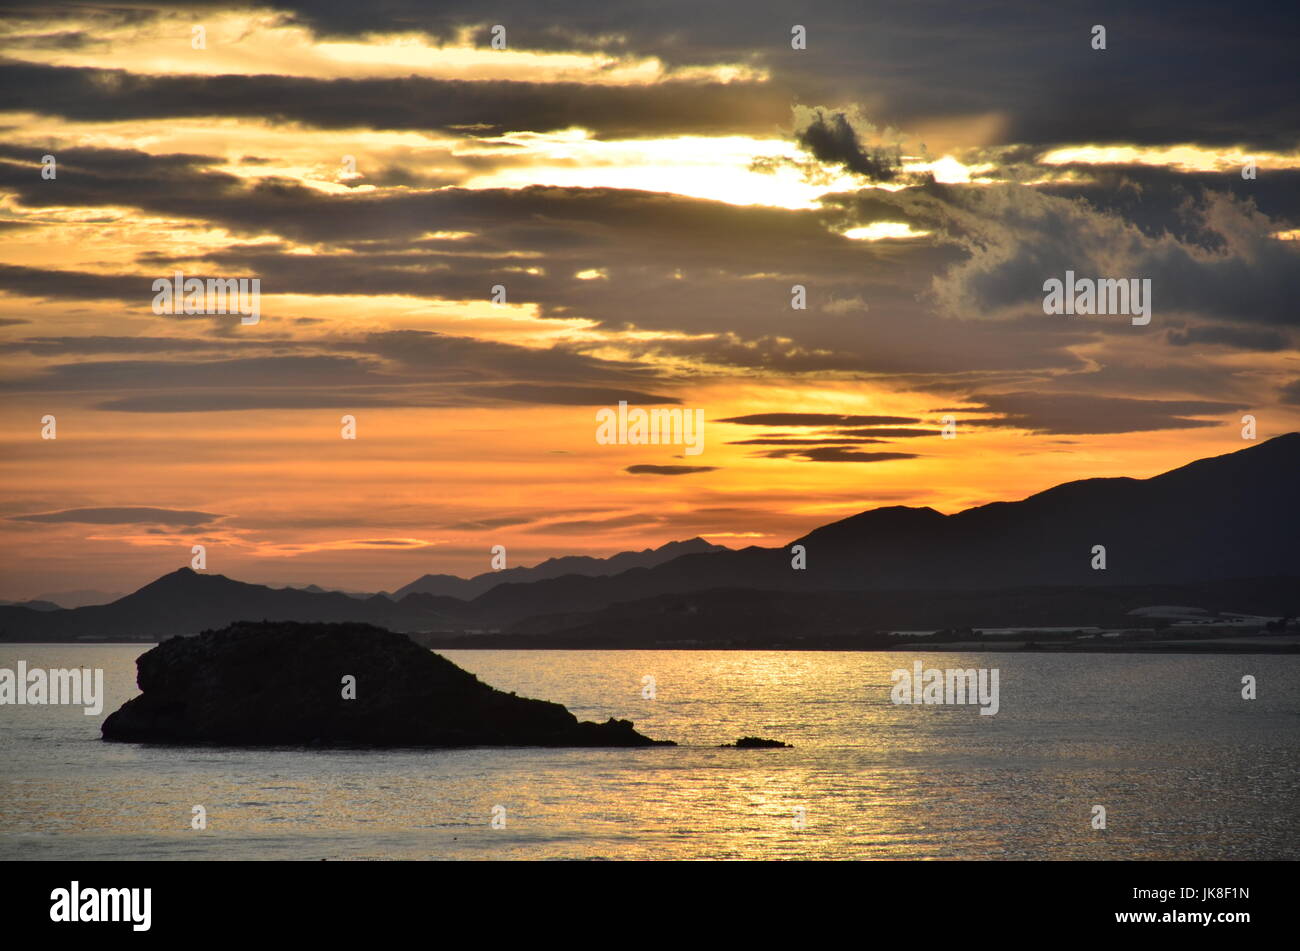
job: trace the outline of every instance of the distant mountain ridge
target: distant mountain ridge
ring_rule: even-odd
[[[23,601],[0,601],[0,606],[16,606],[38,611],[55,611],[64,609],[61,605],[45,599],[38,599]]]
[[[0,605],[10,605],[21,604],[43,610],[67,609],[89,605],[106,604],[123,597],[123,592],[106,592],[90,590],[77,590],[39,594],[27,601],[0,601]],[[39,607],[39,605],[48,605],[48,607]]]
[[[381,595],[360,599],[338,592],[314,593],[291,588],[279,589],[236,581],[222,575],[200,574],[185,566],[110,604],[51,611],[38,611],[12,606],[0,607],[0,631],[6,640],[36,639],[119,638],[140,639],[161,638],[227,626],[237,620],[296,621],[351,621],[378,624],[397,631],[419,629],[442,621],[438,599],[417,599],[405,608]]]
[[[532,567],[509,568],[482,573],[469,579],[443,574],[427,574],[398,589],[391,595],[396,601],[410,594],[428,594],[471,600],[503,583],[525,583],[568,575],[599,576],[613,575],[636,568],[650,568],[683,555],[727,551],[727,547],[710,543],[698,536],[685,541],[672,541],[658,548],[622,552],[605,559],[586,556],[567,556],[552,558]]]
[[[1300,433],[1291,433],[1230,454],[1202,459],[1148,479],[1106,478],[1065,483],[1016,502],[996,502],[946,516],[932,509],[897,506],[873,509],[821,527],[778,549],[751,548],[710,555],[686,555],[656,567],[603,578],[566,577],[520,585],[500,585],[474,601],[480,615],[504,624],[547,613],[595,611],[613,603],[710,588],[774,590],[986,590],[1032,586],[1098,586],[1171,584],[1300,575]],[[792,546],[804,547],[806,569],[792,568]],[[1095,546],[1104,547],[1105,569],[1093,569]]]
[[[240,620],[357,621],[404,632],[577,630],[613,638],[629,620],[610,606],[644,601],[648,612],[672,614],[673,594],[724,590],[741,594],[710,600],[710,624],[740,628],[762,602],[793,612],[794,624],[816,625],[816,599],[792,598],[775,606],[782,592],[946,592],[961,604],[989,603],[967,593],[1054,587],[1056,602],[1067,616],[1083,588],[1181,586],[1152,601],[1135,593],[1127,608],[1156,603],[1186,603],[1196,585],[1251,579],[1282,579],[1243,590],[1266,604],[1220,604],[1224,610],[1286,612],[1288,585],[1300,591],[1300,434],[1292,433],[1225,455],[1203,459],[1148,479],[1106,478],[1065,483],[1016,502],[998,502],[946,516],[930,508],[880,507],[822,526],[780,548],[720,549],[698,539],[606,559],[552,559],[534,568],[488,573],[491,586],[467,599],[438,593],[440,580],[421,592],[416,581],[391,597],[270,588],[180,569],[111,604],[56,611],[0,605],[0,639],[153,638],[217,628]],[[836,624],[851,623],[857,601],[840,599]],[[807,567],[793,568],[791,547],[803,546]],[[634,565],[611,574],[562,573],[570,566],[603,571]],[[1105,569],[1093,568],[1098,545],[1104,548]],[[1037,602],[1036,616],[1046,617],[1054,610]]]

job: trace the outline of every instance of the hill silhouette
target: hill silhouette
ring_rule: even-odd
[[[637,552],[623,552],[604,559],[585,556],[566,556],[549,559],[533,567],[518,567],[486,572],[468,579],[446,574],[427,574],[398,589],[392,596],[397,601],[409,594],[428,594],[470,600],[503,583],[524,583],[569,575],[607,576],[640,567],[649,568],[687,554],[727,551],[726,547],[712,544],[698,537],[684,541],[673,541],[655,549],[647,549]]]
[[[707,555],[687,555],[657,567],[604,578],[565,577],[526,585],[501,585],[474,600],[479,616],[501,624],[544,613],[594,611],[611,604],[660,595],[715,588],[774,590],[989,590],[1041,585],[1070,587],[1175,584],[1300,575],[1300,494],[1294,489],[1300,469],[1300,433],[1291,433],[1231,454],[1200,460],[1149,479],[1111,478],[1068,482],[1016,502],[996,502],[947,516],[932,509],[897,506],[873,509],[821,527],[778,549],[752,548]],[[790,551],[795,544],[805,548],[806,569],[794,570]],[[1106,569],[1093,569],[1093,547],[1105,546]]]
[[[974,594],[1050,587],[1058,615],[1069,615],[1094,588],[1164,588],[1162,596],[1141,603],[1195,603],[1196,586],[1246,579],[1300,579],[1300,494],[1295,488],[1300,468],[1300,433],[1291,433],[1239,451],[1197,461],[1148,479],[1112,478],[1068,482],[1016,502],[998,502],[947,515],[928,508],[893,506],[869,510],[815,529],[781,548],[722,549],[697,539],[606,559],[553,559],[533,568],[516,569],[455,581],[489,588],[467,599],[448,595],[440,576],[427,575],[390,596],[357,597],[339,592],[271,588],[181,568],[110,604],[63,610],[39,610],[17,605],[0,606],[0,638],[11,641],[92,638],[154,639],[247,621],[358,621],[404,632],[595,629],[636,628],[616,606],[642,601],[648,614],[664,613],[650,602],[694,591],[760,592],[756,605],[781,592],[951,592],[957,603],[988,605],[997,601]],[[1263,613],[1286,610],[1274,584],[1243,588],[1261,603],[1200,606]],[[744,598],[713,598],[709,618],[713,624],[745,623]],[[805,551],[806,569],[792,568],[791,547],[797,544]],[[1105,546],[1106,568],[1094,569],[1094,546]],[[924,614],[926,598],[900,598]],[[807,619],[812,601],[804,600],[797,614]],[[583,573],[558,574],[576,565]]]

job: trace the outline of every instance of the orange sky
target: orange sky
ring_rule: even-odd
[[[1255,414],[1261,439],[1300,428],[1300,399],[1285,396],[1300,370],[1291,329],[1266,317],[1273,301],[1243,292],[1240,309],[1221,302],[1214,283],[1234,268],[1262,288],[1271,269],[1294,269],[1293,221],[1233,197],[1204,202],[1199,223],[1223,238],[1217,250],[1141,227],[1085,189],[1121,167],[1171,189],[1178,176],[1219,174],[1236,186],[1245,156],[1285,173],[1300,168],[1300,151],[1188,140],[1177,149],[1138,142],[1053,142],[1014,159],[1011,109],[916,117],[911,128],[891,130],[865,120],[867,102],[832,101],[866,159],[894,151],[888,175],[836,156],[810,132],[830,120],[799,106],[773,124],[758,104],[749,128],[612,134],[572,127],[481,132],[376,127],[363,113],[342,128],[240,114],[72,116],[58,108],[8,111],[0,170],[0,343],[5,349],[0,598],[85,588],[126,592],[189,562],[191,544],[206,544],[209,570],[249,581],[389,591],[426,572],[481,573],[499,543],[514,567],[569,553],[605,555],[699,535],[727,546],[780,544],[820,524],[878,505],[930,505],[946,513],[1092,476],[1146,476],[1243,446],[1240,417]],[[151,78],[285,75],[325,83],[360,77],[648,89],[680,82],[732,96],[739,83],[763,101],[783,81],[778,63],[751,57],[672,64],[639,52],[488,49],[473,31],[438,42],[419,32],[327,39],[272,12],[210,14],[206,50],[191,49],[187,14],[99,26],[98,44],[62,48],[21,43],[32,24],[9,24],[3,55],[50,70],[123,69]],[[1050,318],[1036,306],[1039,282],[1090,261],[1117,278],[1156,272],[1155,320],[1140,330],[1123,318]],[[624,394],[636,406],[667,399],[705,412],[704,452],[686,457],[679,446],[598,445],[595,412]],[[261,322],[154,315],[150,282],[177,269],[196,276],[262,276]],[[925,435],[845,433],[868,425],[745,425],[724,419],[774,413],[896,417]],[[1207,282],[1195,294],[1158,270],[1172,259]],[[868,455],[839,462],[797,455],[812,444]],[[40,181],[40,155],[60,158],[57,179]],[[934,433],[946,411],[959,421],[954,440]],[[686,474],[627,471],[634,466],[702,467]],[[790,308],[792,285],[808,287],[808,309]],[[340,417],[356,416],[358,439],[340,439]],[[40,438],[45,414],[57,417],[57,440]],[[41,30],[79,27],[83,12]],[[505,305],[490,302],[495,282],[508,288]]]

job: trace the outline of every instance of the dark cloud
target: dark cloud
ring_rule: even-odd
[[[1052,377],[1049,384],[1064,392],[1090,392],[1102,395],[1120,394],[1128,396],[1159,397],[1171,394],[1203,394],[1221,401],[1251,402],[1256,398],[1258,384],[1250,372],[1228,372],[1223,365],[1207,357],[1208,353],[1198,347],[1171,349],[1162,345],[1163,337],[1152,336],[1148,348],[1115,348],[1107,355],[1105,365],[1090,367],[1082,371]],[[1037,389],[1050,381],[1041,380],[1023,389]]]
[[[941,430],[896,427],[870,427],[866,428],[839,430],[842,435],[868,437],[907,438],[912,438],[939,435]]]
[[[727,445],[766,445],[781,446],[826,445],[830,444],[843,445],[852,445],[875,444],[885,442],[885,440],[877,439],[831,438],[795,438],[768,437],[743,440],[728,441]]]
[[[820,161],[840,165],[875,182],[891,182],[897,177],[901,166],[901,149],[897,146],[872,146],[866,143],[850,115],[821,107],[814,107],[803,112],[796,123],[795,140]]]
[[[145,507],[112,507],[108,508],[83,508],[26,515],[10,516],[10,520],[49,523],[114,524],[140,524],[178,526],[193,528],[204,526],[225,516],[198,511]]]
[[[1252,5],[1248,16],[1227,0],[1153,0],[1137,5],[1125,0],[1040,5],[998,0],[970,8],[939,0],[922,0],[867,10],[856,0],[813,0],[794,10],[783,0],[701,4],[693,0],[665,0],[659,3],[495,0],[489,13],[478,0],[389,0],[361,5],[348,0],[266,0],[264,4],[329,37],[360,39],[368,34],[421,32],[443,43],[467,27],[484,47],[491,24],[505,24],[511,50],[596,51],[610,55],[655,56],[672,67],[722,63],[748,63],[770,71],[771,81],[754,91],[737,85],[729,114],[708,94],[684,95],[668,110],[658,90],[641,91],[641,98],[659,108],[637,107],[638,95],[606,94],[615,107],[556,85],[495,109],[489,94],[471,108],[469,92],[423,93],[419,83],[370,84],[347,80],[299,89],[270,77],[223,77],[179,83],[126,83],[122,95],[144,114],[272,114],[337,127],[406,122],[453,123],[499,123],[556,122],[575,116],[599,126],[601,119],[634,127],[695,128],[736,129],[755,94],[796,102],[871,103],[874,121],[902,128],[925,119],[1001,116],[1003,141],[1020,143],[1109,142],[1180,144],[1189,139],[1222,146],[1293,147],[1300,124],[1300,103],[1293,94],[1296,29],[1293,4],[1268,0]],[[114,101],[86,83],[45,82],[60,108],[79,108],[95,118],[115,115]],[[93,3],[62,5],[109,24],[158,14]],[[808,49],[791,50],[791,25],[806,26]],[[1107,26],[1107,50],[1091,49],[1091,25]],[[183,9],[225,8],[229,2],[185,3]]]
[[[783,91],[765,84],[683,81],[623,86],[599,84],[453,80],[418,77],[354,79],[320,79],[271,75],[159,76],[116,70],[11,63],[0,63],[0,110],[30,112],[80,121],[228,117],[298,123],[321,129],[415,130],[490,137],[510,132],[552,132],[580,126],[604,137],[776,133],[789,118],[789,98]]]
[[[836,446],[823,446],[818,448],[802,449],[779,449],[766,452],[761,455],[770,458],[795,458],[813,462],[881,462],[906,459],[919,458],[918,454],[901,452],[860,452]]]
[[[278,340],[274,346],[283,353],[210,359],[100,360],[54,364],[34,369],[0,384],[0,390],[9,392],[82,393],[97,399],[98,408],[130,412],[195,412],[240,409],[304,409],[418,406],[431,407],[523,403],[577,406],[609,406],[625,400],[642,404],[677,404],[679,398],[645,391],[636,384],[654,382],[649,368],[620,361],[604,361],[558,348],[547,350],[416,331],[394,331],[353,338],[292,343]],[[91,353],[118,352],[117,346],[102,338],[89,338]]]
[[[663,405],[681,403],[680,399],[668,396],[642,393],[634,391],[578,386],[546,386],[531,384],[512,384],[497,386],[472,388],[470,394],[479,398],[539,404],[583,406],[605,406],[616,405],[620,401],[634,403]]]
[[[1134,164],[1064,164],[1053,167],[1060,173],[1072,175],[1074,180],[1036,186],[1041,193],[1071,199],[1083,199],[1099,211],[1118,214],[1153,239],[1167,232],[1182,242],[1217,251],[1225,247],[1222,236],[1210,227],[1199,211],[1213,195],[1228,195],[1240,202],[1251,202],[1261,213],[1287,227],[1300,227],[1300,169],[1270,168],[1263,162],[1255,179],[1243,179],[1237,166],[1224,171],[1198,172],[1171,167]],[[1036,178],[1042,175],[1042,166],[1026,164],[1018,170],[1026,178]]]
[[[100,38],[83,31],[67,30],[47,33],[17,33],[5,35],[3,39],[6,46],[20,48],[26,50],[34,49],[47,50],[78,50],[102,42]]]
[[[86,336],[29,337],[0,343],[0,352],[26,352],[41,356],[65,356],[75,354],[195,353],[231,350],[234,345],[230,340],[178,337],[116,337],[98,335]],[[242,341],[239,346],[259,349],[281,346],[287,342],[278,340],[260,341]]]
[[[718,467],[639,464],[626,467],[625,471],[631,474],[644,474],[666,476],[674,476],[716,471]]]
[[[919,419],[910,417],[859,415],[844,415],[817,413],[761,413],[718,420],[720,422],[767,426],[866,426],[895,423],[919,423]]]
[[[515,303],[535,303],[543,318],[587,318],[608,332],[636,328],[682,332],[682,339],[623,340],[627,361],[588,360],[577,343],[544,351],[488,345],[483,350],[449,339],[395,337],[366,349],[267,344],[275,323],[266,315],[258,339],[236,327],[227,341],[168,343],[146,336],[138,347],[101,337],[68,344],[67,354],[217,354],[228,342],[232,358],[295,361],[259,364],[265,371],[280,368],[303,392],[294,395],[273,380],[236,389],[187,381],[162,401],[124,377],[159,361],[111,361],[99,370],[46,369],[28,379],[37,387],[98,388],[108,408],[148,412],[162,403],[178,412],[218,408],[491,404],[503,400],[575,405],[674,401],[654,390],[660,357],[698,361],[725,374],[752,369],[790,375],[828,373],[928,391],[1099,389],[1124,377],[1137,389],[1159,381],[1170,393],[1238,398],[1239,379],[1215,383],[1210,367],[1163,365],[1145,375],[1111,366],[1123,353],[1110,346],[1086,351],[1080,345],[1142,336],[1126,324],[1029,316],[980,320],[1001,308],[1034,303],[1045,272],[1065,262],[1111,254],[1157,271],[1156,319],[1189,356],[1204,344],[1276,351],[1287,339],[1278,326],[1295,320],[1290,294],[1300,291],[1295,249],[1266,236],[1275,223],[1225,194],[1195,200],[1182,213],[1182,238],[1127,221],[1134,208],[1115,201],[1108,210],[1020,185],[1005,190],[932,186],[830,200],[822,209],[789,211],[614,189],[551,188],[378,192],[332,195],[284,181],[249,182],[207,168],[213,156],[153,156],[121,150],[69,149],[61,161],[76,172],[56,193],[32,173],[37,150],[0,147],[0,185],[16,193],[20,206],[132,206],[153,214],[186,217],[243,235],[278,235],[285,243],[234,245],[201,258],[206,275],[261,275],[264,293],[406,295],[423,299],[481,300],[501,281]],[[14,293],[55,300],[120,300],[146,314],[153,278],[171,273],[172,261],[161,252],[144,258],[134,276],[0,265],[0,285]],[[843,239],[837,231],[863,217],[890,217],[941,230],[958,244],[899,242],[889,248]],[[869,299],[872,311],[849,323],[814,312],[821,301]],[[1174,308],[1208,316],[1216,329],[1238,320],[1273,325],[1265,329],[1193,330]],[[941,317],[916,297],[937,270],[940,302],[965,321]],[[9,343],[43,357],[60,356],[56,336]],[[793,281],[807,283],[812,311],[797,315],[788,308]],[[884,417],[787,425],[877,425],[918,420]],[[430,222],[471,235],[460,241],[427,237]],[[574,272],[604,268],[609,280],[578,281]],[[289,241],[317,244],[316,255],[290,254]],[[511,272],[522,253],[541,273]],[[106,393],[117,362],[121,392]],[[430,385],[439,380],[455,384],[447,393]],[[344,363],[303,363],[324,356]]]
[[[976,394],[970,398],[981,405],[963,412],[988,411],[1003,414],[1002,419],[964,419],[959,426],[1011,427],[1058,435],[1107,434],[1213,427],[1222,424],[1227,413],[1240,409],[1241,404],[1199,400],[1163,400],[1062,393],[1021,392],[1002,394]],[[1197,419],[1204,416],[1218,416],[1211,419]]]
[[[1291,348],[1290,334],[1279,331],[1220,326],[1194,326],[1184,329],[1171,329],[1166,336],[1168,343],[1175,346],[1196,346],[1209,345],[1264,352],[1275,352]]]
[[[793,211],[614,189],[533,188],[331,195],[288,183],[247,183],[203,170],[204,157],[176,157],[150,182],[146,155],[80,149],[67,156],[98,182],[81,193],[52,193],[22,163],[0,164],[0,182],[33,207],[79,200],[95,205],[131,205],[153,214],[187,217],[249,236],[271,234],[324,247],[306,256],[278,244],[235,245],[206,256],[193,276],[259,276],[264,293],[404,295],[455,300],[484,300],[495,283],[506,284],[510,301],[535,303],[543,317],[589,319],[614,332],[628,327],[685,332],[686,338],[625,341],[632,357],[651,363],[667,357],[795,374],[830,370],[848,373],[912,374],[1083,368],[1084,362],[1069,349],[1098,330],[1043,322],[1016,328],[1017,346],[982,327],[955,324],[927,311],[915,298],[936,268],[960,263],[962,251],[928,245],[886,249],[844,239],[834,230],[845,209]],[[173,262],[161,254],[147,258],[148,271],[132,276],[0,265],[0,285],[17,294],[54,299],[116,299],[141,310],[152,300],[151,281],[172,271]],[[790,311],[790,286],[796,280],[809,286],[810,307],[831,299],[870,299],[872,311],[852,323]],[[430,221],[472,237],[459,241],[426,238]],[[573,274],[593,267],[606,270],[609,280],[580,281]],[[516,271],[521,253],[532,257],[540,273]],[[737,332],[735,313],[745,313],[744,336]]]
[[[953,318],[990,321],[1011,315],[1042,314],[1045,280],[1062,280],[1069,269],[1077,278],[1150,280],[1152,328],[1167,318],[1193,314],[1237,323],[1286,325],[1300,323],[1300,249],[1297,242],[1275,239],[1280,224],[1259,212],[1253,203],[1222,192],[1207,192],[1202,202],[1184,207],[1184,217],[1194,223],[1183,231],[1196,234],[1182,239],[1167,231],[1153,237],[1114,211],[1102,211],[1083,201],[1051,195],[1021,186],[958,187],[937,185],[895,194],[893,200],[952,236],[968,249],[968,258],[934,279],[932,298],[939,309]],[[1124,317],[1043,317],[1109,327],[1105,332],[1131,332]]]

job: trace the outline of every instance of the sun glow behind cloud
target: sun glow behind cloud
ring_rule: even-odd
[[[782,139],[745,136],[690,136],[605,140],[577,127],[551,133],[520,132],[494,138],[466,139],[435,133],[350,130],[345,134],[251,120],[189,120],[101,122],[41,122],[42,138],[30,147],[119,148],[158,154],[183,153],[214,156],[212,170],[254,183],[266,179],[288,180],[330,194],[366,193],[385,187],[385,172],[399,168],[410,183],[395,187],[523,188],[536,185],[577,188],[619,188],[671,194],[741,205],[763,205],[794,210],[815,210],[824,195],[873,187],[894,191],[903,185],[870,182],[843,169],[818,162],[796,144]],[[947,157],[936,162],[915,164],[915,170],[933,170],[939,182],[969,182],[971,170]],[[37,118],[15,112],[0,115],[22,125]],[[345,153],[355,160],[356,174],[350,173],[342,161]]]
[[[866,226],[852,228],[842,233],[846,237],[857,240],[877,241],[887,239],[901,239],[916,238],[928,236],[932,232],[913,230],[909,224],[903,222],[879,221]]]
[[[531,185],[622,188],[682,195],[740,205],[763,205],[791,209],[816,209],[820,197],[828,192],[856,188],[861,182],[851,174],[829,172],[829,180],[813,184],[795,163],[807,163],[811,158],[791,142],[742,136],[696,136],[606,141],[592,138],[586,130],[572,129],[553,134],[517,133],[489,141],[510,143],[521,147],[527,160],[468,177],[466,188],[517,187]],[[759,171],[754,164],[760,160],[775,160],[770,171]],[[468,148],[460,154],[474,154]]]

